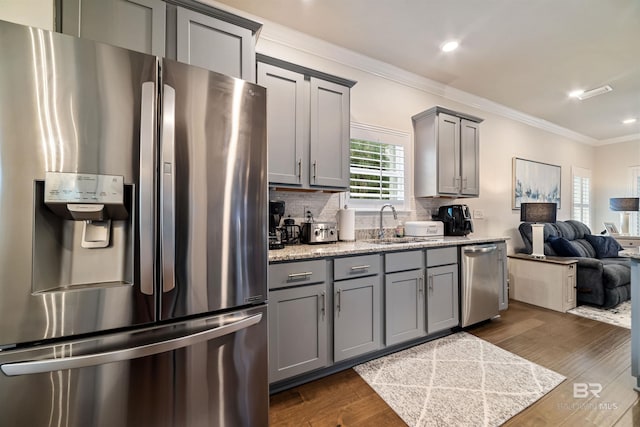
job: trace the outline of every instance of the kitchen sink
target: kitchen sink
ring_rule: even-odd
[[[442,236],[420,237],[408,236],[403,237],[393,237],[373,239],[364,240],[364,242],[381,245],[399,244],[406,243],[428,242],[433,241],[441,241],[443,240]]]

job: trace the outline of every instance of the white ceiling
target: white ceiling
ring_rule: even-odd
[[[217,0],[232,7],[388,63],[449,86],[487,99],[602,142],[615,142],[640,137],[640,0],[267,0]],[[568,92],[577,89],[592,89],[606,84],[613,88],[612,92],[582,101],[568,98]],[[449,54],[440,52],[440,44],[451,39],[459,40],[461,48]],[[629,117],[639,118],[635,124],[625,125],[620,122]]]

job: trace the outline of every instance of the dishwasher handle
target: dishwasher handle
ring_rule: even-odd
[[[476,246],[464,246],[463,248],[463,252],[466,253],[488,253],[497,250],[497,245],[480,245]]]

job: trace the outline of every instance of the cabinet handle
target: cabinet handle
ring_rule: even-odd
[[[340,312],[341,310],[341,294],[342,290],[339,288],[338,287],[337,294],[337,311]]]
[[[300,158],[298,161],[298,181],[301,181],[302,169],[302,161]]]
[[[454,180],[454,187],[459,187],[460,177],[455,177]]]
[[[371,267],[369,266],[371,265],[361,265],[359,266],[352,266],[351,269],[353,271],[361,270],[365,270]]]
[[[428,283],[430,293],[433,293],[433,275],[429,275],[428,279],[429,283],[429,285]]]
[[[423,277],[419,277],[419,285],[418,290],[419,294],[422,294],[423,292],[423,281],[424,281]]]
[[[314,161],[313,164],[313,178],[314,182],[316,181],[317,169],[317,161]]]
[[[299,278],[304,277],[312,276],[312,272],[302,272],[300,273],[292,273],[288,274],[288,278],[291,279]]]
[[[324,319],[326,311],[326,294],[324,291],[321,293],[322,299],[322,304],[321,308],[322,318]]]

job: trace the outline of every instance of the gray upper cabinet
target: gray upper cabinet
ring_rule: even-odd
[[[475,197],[479,196],[479,125],[482,119],[440,107],[435,107],[412,117],[414,129],[414,193],[416,197]]]
[[[349,186],[350,102],[350,89],[356,82],[344,79],[274,58],[258,54],[257,83],[267,88],[268,99],[267,110],[267,124],[269,151],[269,184],[275,187],[310,189],[317,188],[332,190],[346,190]]]
[[[310,160],[311,168],[310,185],[343,188],[349,188],[349,164],[350,128],[349,119],[350,113],[349,88],[344,86],[311,77],[310,82],[311,87],[310,122]]]
[[[258,63],[257,70],[257,83],[267,88],[268,158],[268,178],[269,182],[284,184],[302,185],[302,175],[307,173],[308,163],[303,161],[305,153],[304,145],[307,143],[306,124],[308,117],[307,109],[309,93],[305,89],[306,82],[303,74],[264,63]]]
[[[186,63],[249,81],[255,82],[255,51],[252,31],[218,19],[181,7],[177,7],[177,31],[176,35],[177,49],[177,60]]]
[[[61,32],[78,37],[86,38],[145,53],[161,56],[165,56],[166,22],[166,4],[161,0],[61,0],[61,8],[59,12]]]
[[[58,27],[61,32],[110,44],[141,52],[169,58],[249,81],[255,82],[255,40],[261,24],[203,4],[193,0],[186,0],[166,2],[157,0],[60,0],[58,14],[59,18]]]

